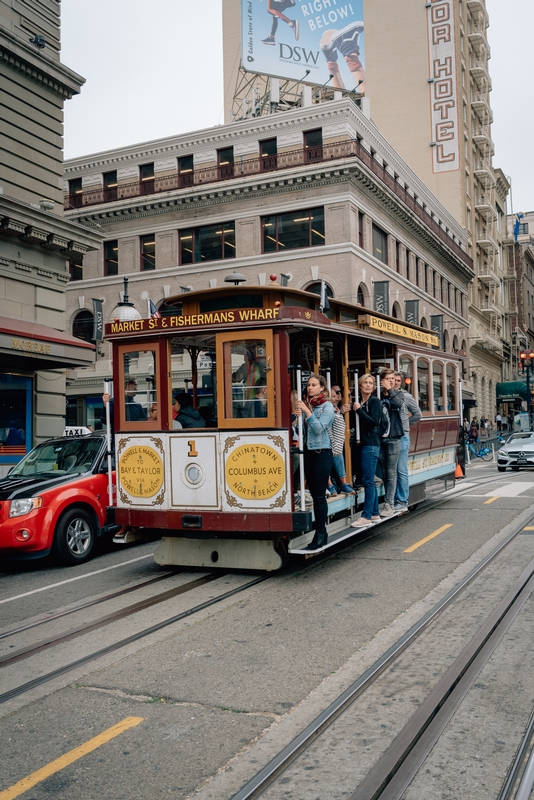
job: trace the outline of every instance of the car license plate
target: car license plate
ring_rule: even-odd
[[[527,459],[525,458],[518,458],[517,461],[517,465],[527,465],[528,463]]]

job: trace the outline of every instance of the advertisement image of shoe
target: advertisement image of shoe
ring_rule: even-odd
[[[262,39],[262,42],[267,45],[275,45],[275,39],[270,37],[268,37],[264,39]]]
[[[289,23],[289,27],[293,30],[295,38],[298,42],[299,36],[299,23],[297,20],[293,20]]]

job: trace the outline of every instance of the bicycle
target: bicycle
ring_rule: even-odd
[[[493,460],[494,454],[492,448],[485,446],[480,447],[479,451],[477,452],[471,443],[467,443],[467,449],[469,454],[476,457],[488,462]]]

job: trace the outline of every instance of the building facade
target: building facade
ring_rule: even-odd
[[[467,349],[468,286],[474,275],[463,228],[437,200],[350,99],[343,99],[291,111],[75,159],[65,163],[65,203],[67,219],[85,226],[97,226],[104,236],[103,247],[85,257],[83,267],[73,273],[67,291],[67,315],[70,331],[84,319],[91,330],[92,298],[103,300],[104,322],[111,321],[122,295],[124,276],[129,278],[129,297],[143,317],[147,317],[149,300],[165,314],[165,299],[181,292],[219,285],[235,270],[253,284],[267,283],[271,273],[295,288],[316,290],[323,279],[334,297],[376,309],[379,302],[392,316],[440,332],[444,349],[450,352]],[[68,389],[73,423],[96,421],[104,379],[110,375],[109,349],[106,342],[99,345],[95,367],[71,372]],[[177,354],[173,364],[173,385],[184,385],[192,371],[186,354]]]
[[[65,366],[93,364],[95,347],[63,332],[66,327],[66,289],[70,276],[66,265],[68,259],[82,259],[85,252],[99,245],[100,235],[64,218],[62,196],[62,161],[63,103],[79,90],[84,80],[59,62],[59,0],[37,0],[30,4],[0,1],[0,154],[0,475],[38,441],[63,432],[65,416]]]

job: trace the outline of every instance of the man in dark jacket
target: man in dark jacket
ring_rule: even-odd
[[[173,422],[173,428],[202,428],[206,427],[205,420],[193,406],[193,400],[192,396],[184,392],[180,392],[174,395],[173,402],[173,411],[177,414]]]
[[[413,396],[407,391],[403,389],[403,375],[399,372],[395,372],[395,389],[400,391],[404,402],[400,412],[403,425],[403,435],[401,438],[401,446],[397,470],[397,487],[396,489],[394,511],[401,511],[408,509],[409,489],[408,458],[410,443],[410,426],[415,424],[421,420],[422,414],[420,409]]]
[[[392,516],[394,512],[394,505],[397,482],[397,468],[401,445],[401,439],[404,434],[403,424],[400,411],[404,403],[401,392],[395,389],[395,373],[393,369],[383,369],[380,375],[381,385],[381,401],[388,411],[390,423],[390,429],[387,437],[382,439],[381,451],[379,458],[384,483],[385,499],[380,515],[386,517]]]

